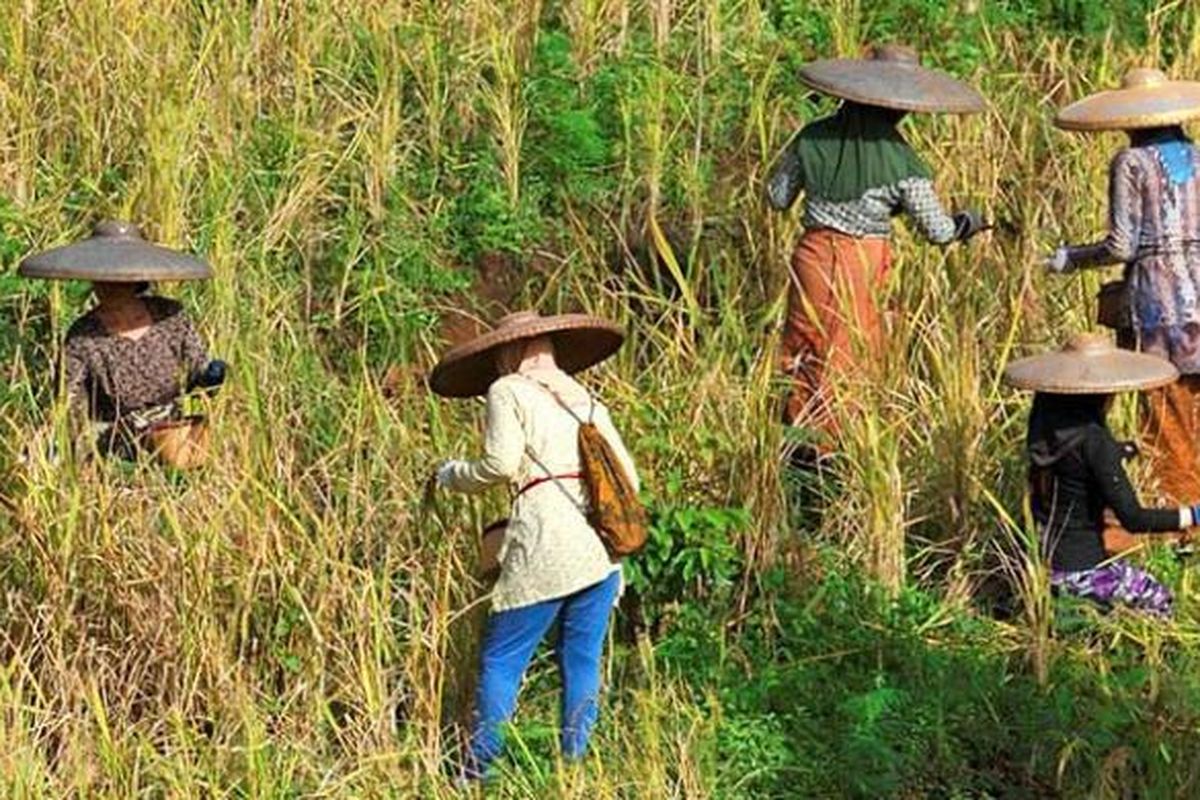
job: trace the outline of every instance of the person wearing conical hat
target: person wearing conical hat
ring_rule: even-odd
[[[889,239],[894,216],[907,214],[925,238],[940,245],[968,239],[985,228],[980,213],[969,211],[948,215],[934,189],[930,169],[896,127],[909,112],[971,113],[985,110],[984,100],[974,89],[940,72],[920,66],[915,50],[897,45],[876,46],[867,58],[817,61],[801,69],[800,78],[808,87],[844,100],[837,113],[806,125],[785,147],[767,180],[767,199],[776,210],[787,211],[803,190],[806,198],[803,219],[805,230],[793,253],[781,357],[783,371],[793,380],[784,411],[785,423],[814,428],[830,436],[838,429],[829,407],[829,372],[851,368],[855,344],[865,345],[871,354],[880,348],[882,332],[880,313],[873,296],[888,274],[891,262]]]
[[[555,622],[559,623],[556,647],[563,685],[561,745],[568,760],[583,757],[598,713],[602,648],[612,610],[621,589],[621,565],[613,561],[590,523],[578,443],[579,420],[592,420],[607,441],[636,489],[637,472],[606,407],[571,376],[613,355],[625,338],[621,328],[596,317],[573,314],[543,317],[533,312],[520,312],[501,319],[495,329],[446,353],[430,375],[430,388],[443,397],[487,396],[484,455],[476,460],[448,460],[436,470],[437,484],[448,490],[473,493],[495,486],[510,486],[514,496],[482,647],[475,716],[464,780],[482,778],[502,749],[502,726],[513,714],[522,677],[535,649]]]
[[[174,402],[187,389],[220,385],[224,377],[224,362],[209,360],[202,338],[178,302],[149,293],[150,282],[205,279],[212,275],[208,265],[190,256],[145,241],[136,225],[108,220],[99,224],[88,239],[31,256],[21,263],[19,273],[30,278],[90,281],[97,305],[73,323],[66,336],[61,375],[73,418],[89,420],[97,428],[99,452],[134,458],[147,430],[179,413]]]
[[[1148,573],[1124,559],[1110,557],[1105,548],[1106,512],[1112,512],[1125,530],[1136,533],[1163,533],[1185,531],[1200,522],[1200,504],[1156,509],[1141,506],[1123,465],[1131,449],[1115,440],[1105,420],[1115,393],[1169,386],[1179,375],[1173,364],[1159,357],[1116,348],[1101,334],[1079,334],[1060,351],[1030,357],[1011,363],[1003,373],[1008,384],[1035,392],[1026,441],[1032,513],[1041,535],[1043,553],[1050,560],[1052,585],[1057,590],[1108,606],[1119,602],[1163,617],[1171,613],[1172,593]]]
[[[1126,131],[1130,143],[1112,158],[1109,175],[1109,232],[1103,240],[1092,244],[1059,247],[1046,261],[1051,272],[1065,273],[1088,267],[1124,264],[1124,293],[1132,326],[1132,347],[1170,360],[1182,374],[1181,381],[1141,395],[1142,439],[1147,445],[1162,492],[1176,502],[1200,502],[1200,263],[1200,153],[1184,132],[1180,123],[1200,116],[1200,82],[1171,81],[1159,70],[1139,68],[1128,71],[1119,89],[1094,94],[1060,110],[1054,124],[1071,131]]]

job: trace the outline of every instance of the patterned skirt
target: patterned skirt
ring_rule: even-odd
[[[1089,600],[1106,607],[1121,603],[1156,616],[1168,617],[1172,612],[1173,599],[1170,591],[1147,572],[1123,560],[1119,559],[1093,569],[1069,572],[1054,570],[1051,575],[1051,585],[1056,589],[1080,598]]]

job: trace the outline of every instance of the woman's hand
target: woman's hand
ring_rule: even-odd
[[[217,359],[209,361],[203,369],[199,370],[190,377],[187,386],[188,393],[197,389],[215,389],[223,384],[226,377],[227,365],[225,361]]]
[[[452,479],[454,470],[461,462],[457,460],[449,460],[438,466],[434,474],[434,482],[438,488],[448,488]]]
[[[993,227],[985,219],[982,213],[976,209],[966,209],[953,214],[952,218],[955,226],[955,241],[966,241],[978,234]]]
[[[1060,246],[1051,254],[1044,259],[1044,263],[1048,271],[1057,274],[1062,274],[1067,271],[1068,265],[1068,248],[1064,246]]]

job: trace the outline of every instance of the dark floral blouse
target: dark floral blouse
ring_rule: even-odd
[[[143,299],[152,318],[152,325],[140,338],[134,339],[108,333],[95,310],[77,320],[68,331],[65,348],[65,377],[67,393],[73,408],[86,409],[90,419],[103,422],[114,422],[123,416],[170,403],[180,395],[189,377],[202,369],[208,361],[204,342],[178,302],[165,298],[150,296]]]

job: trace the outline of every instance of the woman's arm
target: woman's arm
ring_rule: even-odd
[[[908,178],[898,183],[900,207],[910,217],[924,237],[934,244],[948,244],[960,238],[956,221],[945,210],[930,180],[926,178]]]
[[[1092,244],[1068,246],[1060,250],[1061,271],[1068,272],[1080,269],[1129,262],[1135,258],[1140,237],[1142,208],[1140,172],[1134,162],[1134,157],[1127,149],[1115,156],[1110,166],[1109,185],[1109,232],[1104,240]]]
[[[516,399],[510,387],[494,384],[488,392],[484,452],[484,457],[475,461],[451,461],[439,472],[443,486],[454,491],[476,493],[496,484],[511,482],[516,479],[525,447],[525,434],[519,418]]]
[[[797,137],[793,137],[780,153],[769,175],[766,187],[767,200],[775,210],[786,211],[793,205],[804,185],[803,166],[795,150]]]
[[[82,345],[78,339],[68,335],[64,348],[62,368],[62,381],[64,394],[72,415],[81,412],[85,412],[88,404],[87,389],[88,368]]]
[[[1130,482],[1123,463],[1121,447],[1107,430],[1099,428],[1089,432],[1084,442],[1083,452],[1093,478],[1102,494],[1106,506],[1112,510],[1124,528],[1132,533],[1155,533],[1179,531],[1191,523],[1191,511],[1186,508],[1146,508],[1141,505]]]
[[[178,323],[180,327],[180,358],[189,380],[203,371],[208,364],[209,359],[206,345],[192,320],[181,310],[178,314]]]

